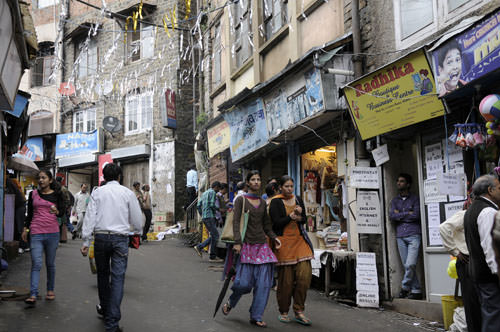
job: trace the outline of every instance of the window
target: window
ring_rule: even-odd
[[[73,117],[73,132],[88,132],[92,131],[96,129],[96,112],[95,108],[89,108],[91,109],[82,110],[74,112]]]
[[[265,35],[265,39],[268,40],[283,26],[287,23],[287,1],[283,0],[263,0],[263,14]]]
[[[232,20],[232,29],[234,29],[233,38],[233,47],[231,52],[234,57],[234,66],[238,68],[250,57],[253,51],[251,21],[250,0],[241,0],[231,6]]]
[[[130,134],[137,133],[147,129],[151,128],[152,123],[153,103],[153,91],[148,91],[138,94],[132,94],[127,96],[125,102],[125,133]]]
[[[218,86],[221,82],[221,54],[222,50],[221,35],[221,26],[220,24],[215,27],[214,35],[213,50],[212,56],[213,60],[213,84]]]
[[[131,30],[127,32],[127,51],[126,53],[128,62],[133,62],[137,61],[141,59],[149,58],[153,57],[154,53],[154,31],[153,26],[139,23],[135,32],[131,28]]]
[[[433,0],[401,0],[401,24],[402,38],[404,39],[434,22],[433,5]]]
[[[39,9],[55,5],[59,3],[59,0],[36,0],[36,7]]]
[[[53,72],[53,67],[55,63],[54,47],[52,42],[39,43],[39,49],[37,52],[37,57],[35,61],[34,65],[31,70],[31,86],[34,87],[47,86],[53,84],[54,82],[49,80]]]
[[[79,78],[84,78],[96,74],[98,67],[98,49],[96,40],[92,39],[88,41],[88,44],[85,44],[86,40],[82,40],[76,44],[75,61],[80,58],[79,63],[75,63],[78,67],[77,72]]]
[[[396,48],[400,49],[409,47],[436,32],[460,21],[464,16],[478,8],[489,0],[393,0],[395,20],[395,26]]]

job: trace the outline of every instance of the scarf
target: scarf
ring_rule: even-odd
[[[259,195],[251,193],[244,193],[243,196],[248,199],[252,200],[256,200],[262,198]]]

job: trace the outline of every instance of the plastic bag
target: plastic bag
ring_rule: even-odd
[[[464,307],[458,307],[454,309],[453,320],[453,324],[451,324],[448,331],[457,332],[467,332],[467,326],[465,314]]]

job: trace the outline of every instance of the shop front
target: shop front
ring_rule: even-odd
[[[103,152],[103,136],[102,129],[97,129],[89,133],[77,132],[63,134],[57,134],[56,140],[55,156],[58,168],[57,174],[64,179],[69,191],[74,194],[80,191],[80,187],[82,183],[86,183],[92,188],[99,185],[98,176],[98,155]]]
[[[358,235],[360,250],[376,252],[379,275],[383,275],[387,285],[384,296],[388,298],[396,297],[400,290],[404,270],[396,241],[396,223],[389,218],[392,199],[398,195],[396,181],[400,173],[409,173],[414,180],[409,190],[419,197],[421,235],[421,254],[416,267],[424,298],[427,302],[440,303],[442,295],[455,294],[455,280],[447,276],[446,269],[450,259],[442,244],[439,233],[439,225],[464,205],[467,179],[473,169],[475,149],[465,151],[447,139],[456,124],[465,123],[469,109],[459,109],[446,115],[444,105],[437,97],[435,80],[425,52],[420,49],[353,82],[344,88],[344,93],[349,105],[352,120],[367,149],[356,164],[348,169],[349,178],[348,186],[356,189],[356,207],[352,206],[357,213],[351,224],[351,238],[355,230]],[[359,212],[363,196],[371,192],[380,196],[380,213],[378,221],[382,226],[379,233],[368,233]],[[376,173],[379,182],[375,186],[361,177]]]

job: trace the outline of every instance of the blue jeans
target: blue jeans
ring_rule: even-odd
[[[59,233],[47,233],[45,234],[32,234],[30,243],[31,247],[31,257],[32,258],[30,295],[36,297],[38,294],[38,288],[40,277],[40,272],[42,267],[43,253],[45,253],[45,262],[47,270],[47,291],[54,291],[55,279],[55,258],[59,240]]]
[[[97,270],[98,292],[100,304],[104,311],[106,331],[113,331],[118,328],[118,323],[121,318],[121,314],[120,307],[123,295],[124,282],[128,259],[128,236],[112,234],[95,234],[94,252]]]
[[[264,264],[242,264],[238,263],[236,275],[232,288],[233,292],[229,299],[229,303],[232,308],[236,306],[242,295],[249,293],[253,290],[253,298],[251,306],[249,310],[251,319],[258,321],[262,321],[262,317],[267,304],[274,277],[274,264],[270,263]]]
[[[411,293],[421,293],[421,288],[417,277],[416,270],[416,266],[418,259],[420,249],[421,241],[421,237],[420,233],[415,235],[404,237],[398,237],[397,242],[400,255],[405,270],[404,275],[402,282],[402,289],[407,291],[411,291]]]
[[[203,242],[197,245],[198,249],[201,250],[210,244],[210,259],[214,259],[217,257],[216,254],[216,247],[219,236],[218,229],[217,231],[216,224],[216,219],[214,218],[207,218],[202,220],[209,233],[210,236]]]
[[[66,218],[66,222],[67,228],[70,233],[73,233],[74,229],[74,227],[71,222],[69,216],[64,217]]]

